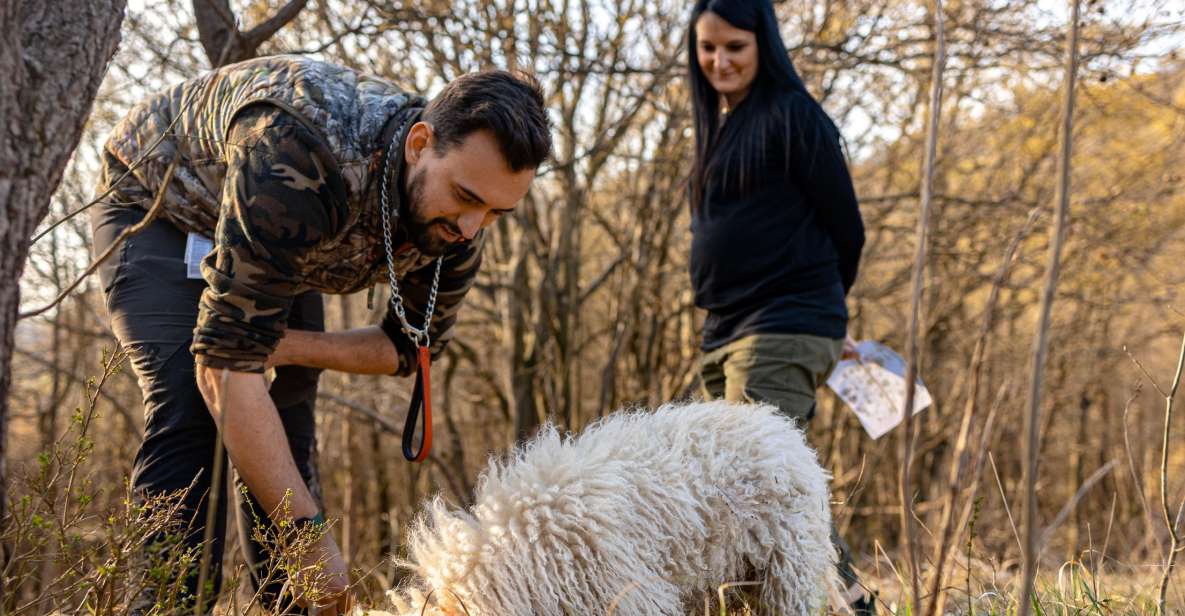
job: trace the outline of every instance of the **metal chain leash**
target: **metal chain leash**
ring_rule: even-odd
[[[391,295],[391,306],[400,322],[402,329],[417,347],[430,345],[429,330],[434,311],[442,266],[443,257],[437,257],[434,278],[429,295],[422,328],[415,328],[407,319],[395,271],[391,233],[388,189],[392,158],[397,144],[410,118],[406,118],[394,133],[387,149],[381,184],[381,211],[384,242]]]

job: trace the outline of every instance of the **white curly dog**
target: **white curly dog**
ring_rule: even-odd
[[[466,512],[447,507],[439,498],[430,503],[410,535],[408,548],[417,580],[412,585],[388,593],[396,613],[488,616],[585,615],[650,616],[685,614],[728,581],[759,580],[756,596],[759,614],[818,615],[836,588],[835,552],[831,543],[828,477],[801,432],[772,407],[715,401],[665,406],[654,412],[624,411],[605,418],[575,437],[563,437],[550,425],[504,461],[492,460],[480,479],[474,506]]]

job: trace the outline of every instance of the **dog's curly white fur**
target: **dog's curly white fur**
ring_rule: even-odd
[[[613,613],[618,616],[680,614],[724,582],[759,576],[761,613],[793,615],[817,614],[835,587],[835,552],[831,543],[828,478],[800,431],[770,406],[733,404],[719,401],[664,406],[655,412],[618,412],[574,437],[563,437],[550,425],[505,461],[492,461],[480,480],[474,507],[469,512],[450,509],[439,498],[432,502],[410,535],[409,554],[419,578],[414,585],[389,594],[399,614],[425,613],[512,616]]]

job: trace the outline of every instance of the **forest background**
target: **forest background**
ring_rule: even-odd
[[[702,314],[694,308],[687,273],[689,230],[684,190],[693,144],[685,64],[686,4],[667,0],[512,0],[392,3],[360,0],[139,0],[128,4],[115,51],[80,139],[38,232],[92,200],[99,152],[109,129],[144,95],[223,63],[263,54],[300,53],[358,68],[430,96],[454,76],[488,66],[532,70],[544,85],[554,124],[557,151],[522,205],[492,232],[482,273],[461,314],[459,330],[435,376],[438,439],[426,465],[407,464],[399,454],[398,435],[411,386],[408,380],[323,374],[317,411],[322,482],[339,543],[372,588],[388,587],[402,576],[390,560],[422,500],[436,493],[466,505],[485,460],[548,421],[574,431],[620,407],[652,407],[694,391]],[[1096,0],[1082,3],[1068,232],[1051,321],[1041,409],[1037,517],[1045,529],[1041,579],[1060,599],[1085,601],[1078,579],[1103,609],[1139,612],[1157,588],[1173,538],[1162,514],[1162,494],[1178,523],[1185,490],[1185,432],[1175,419],[1165,439],[1165,395],[1172,384],[1185,325],[1185,230],[1185,5],[1167,0]],[[1057,187],[1058,128],[1069,14],[1064,4],[1039,0],[949,0],[943,9],[946,56],[921,309],[919,372],[936,403],[917,417],[910,490],[923,576],[943,560],[941,584],[949,610],[987,609],[1014,592],[1021,562],[1022,430]],[[868,233],[860,277],[849,299],[851,334],[905,351],[936,26],[931,4],[908,0],[784,0],[776,5],[790,55],[809,86],[843,131]],[[98,391],[88,381],[115,350],[98,281],[92,275],[51,310],[18,323],[14,343],[6,448],[10,515],[35,486],[40,456],[78,430],[74,406],[93,410],[83,472],[94,489],[92,511],[119,509],[142,422],[140,392],[130,365],[112,372]],[[870,441],[850,411],[826,391],[809,434],[833,480],[834,515],[874,587],[891,599],[909,591],[898,480],[904,429]],[[47,304],[83,273],[89,261],[90,229],[86,214],[66,220],[32,244],[19,288],[22,311]],[[365,295],[326,298],[328,328],[377,323],[385,298],[381,288],[372,310]],[[9,596],[36,596],[59,571],[41,558]],[[1168,603],[1185,606],[1185,584],[1170,579]]]

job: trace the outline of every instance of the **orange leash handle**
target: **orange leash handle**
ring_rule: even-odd
[[[407,415],[402,436],[402,448],[405,459],[415,462],[421,462],[427,459],[432,440],[432,425],[430,379],[430,366],[431,360],[428,346],[417,346],[417,369],[416,380]],[[413,450],[414,437],[417,421],[423,415],[423,422],[421,430],[422,436],[420,447],[418,451]]]

